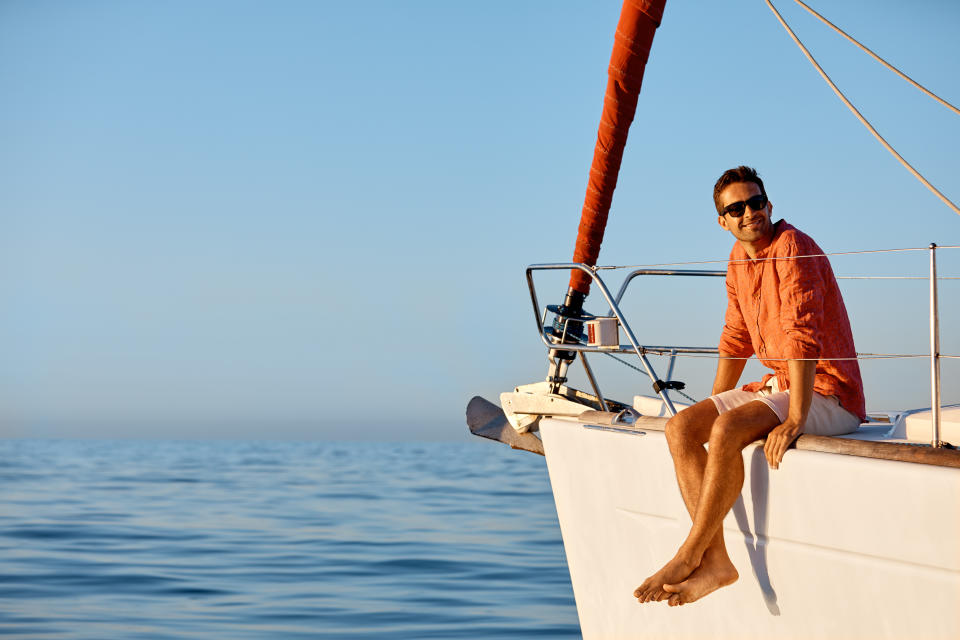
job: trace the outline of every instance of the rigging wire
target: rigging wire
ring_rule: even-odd
[[[801,0],[794,1],[801,6],[824,23],[879,62],[928,96],[932,98],[956,113],[960,116],[960,109],[938,96],[921,85],[882,58],[874,52],[858,41],[820,14],[806,4]]]
[[[790,27],[770,0],[764,0],[778,20],[807,58],[837,95],[858,119],[874,136],[907,170],[956,213],[960,216],[960,208],[936,188],[894,149],[876,130],[837,87]]]
[[[608,356],[614,360],[646,376],[647,372],[640,368],[624,360],[613,355],[614,354],[603,352]],[[689,401],[695,404],[697,400],[684,392],[680,389],[669,389],[675,391]]]

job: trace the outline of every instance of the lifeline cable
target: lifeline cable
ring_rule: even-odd
[[[930,247],[910,247],[912,248],[881,249],[835,252],[797,256],[786,256],[751,259],[731,260],[727,259],[717,260],[686,261],[680,262],[646,264],[640,265],[615,265],[590,267],[595,271],[625,269],[641,269],[674,266],[681,266],[715,264],[727,264],[754,263],[766,261],[790,260],[806,258],[883,253],[914,252],[922,251],[929,252]],[[960,245],[937,245],[937,250],[948,249],[960,249]]]

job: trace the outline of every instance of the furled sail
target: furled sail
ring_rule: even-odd
[[[597,139],[585,197],[573,261],[594,266],[597,262],[629,128],[634,116],[645,67],[655,32],[661,21],[666,0],[624,0],[618,25],[608,71],[608,81]],[[581,294],[580,299],[589,292],[590,276],[579,270],[572,270],[569,288]]]

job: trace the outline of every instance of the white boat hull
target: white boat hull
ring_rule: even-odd
[[[540,428],[584,638],[712,638],[762,639],[781,638],[960,638],[960,469],[790,449],[778,471],[770,471],[758,444],[744,449],[745,481],[742,496],[724,522],[727,549],[740,574],[738,582],[681,608],[659,603],[639,604],[631,593],[648,576],[670,559],[691,526],[678,489],[663,432],[593,428],[568,419],[544,418]]]

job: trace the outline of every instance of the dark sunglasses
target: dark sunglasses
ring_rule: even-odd
[[[763,208],[767,205],[768,201],[766,195],[760,194],[752,197],[744,201],[740,201],[732,203],[723,208],[723,213],[735,217],[740,217],[744,214],[746,206],[749,206],[753,211],[757,211]]]

